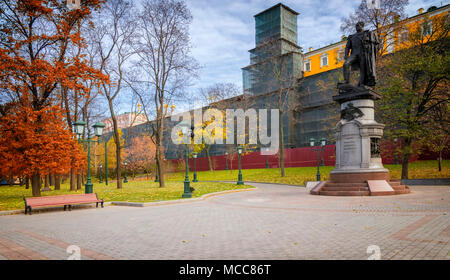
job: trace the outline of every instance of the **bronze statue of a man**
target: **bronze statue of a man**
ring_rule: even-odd
[[[364,30],[364,22],[358,22],[356,25],[356,29],[357,33],[350,35],[348,38],[345,50],[345,61],[343,66],[344,82],[343,84],[349,84],[350,73],[350,69],[355,70],[360,69],[360,77],[358,85],[360,87],[366,86],[373,87],[376,83],[376,67],[375,63],[376,57],[380,44],[375,32]]]

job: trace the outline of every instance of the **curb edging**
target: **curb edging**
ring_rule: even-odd
[[[145,207],[156,206],[176,204],[181,204],[185,203],[201,201],[211,197],[221,195],[240,192],[256,190],[259,189],[256,187],[252,187],[252,188],[232,190],[223,191],[219,192],[209,193],[197,198],[181,199],[161,201],[148,202],[142,203],[131,202],[113,201],[112,200],[111,205],[117,206],[140,207]]]

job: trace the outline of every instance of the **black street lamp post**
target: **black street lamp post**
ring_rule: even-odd
[[[397,143],[398,139],[396,138],[394,138],[394,147],[395,145],[394,152],[394,164],[396,165],[400,164],[398,162],[397,147]]]
[[[225,162],[226,160],[225,170],[228,170],[228,152],[225,152]]]
[[[102,178],[102,169],[103,167],[101,163],[99,166],[100,171],[99,178],[99,183],[103,183]]]
[[[316,152],[317,154],[317,172],[316,177],[317,181],[320,181],[320,154],[323,153],[324,148],[326,144],[326,139],[324,138],[322,138],[318,144],[318,148],[314,148],[316,143],[314,138],[310,138],[310,142],[311,150]]]
[[[194,163],[194,170],[193,181],[191,182],[198,182],[196,169],[196,165],[197,153],[195,152],[193,153]]]
[[[182,196],[182,198],[190,198],[192,197],[192,193],[191,191],[189,178],[188,171],[188,149],[189,151],[188,144],[189,136],[192,136],[192,131],[189,123],[188,123],[184,121],[179,124],[181,126],[181,130],[183,137],[183,141],[185,145],[185,173],[184,188],[184,192]]]
[[[155,178],[154,182],[159,182],[159,177],[157,167],[156,169]]]
[[[237,151],[238,149],[239,161],[239,169],[237,185],[243,185],[244,183],[242,178],[241,165],[241,158],[242,150],[242,146],[238,146]]]
[[[107,142],[105,139],[105,184],[108,185],[108,167],[107,162],[108,164],[107,157]]]
[[[263,150],[266,154],[266,169],[269,169],[270,168],[269,163],[269,148],[267,147],[261,149],[263,149]]]
[[[127,168],[126,170],[127,166],[127,161],[124,161],[124,181],[122,182],[127,183],[128,183],[127,176]]]
[[[76,121],[73,125],[76,133],[78,137],[78,141],[87,143],[88,148],[88,152],[87,179],[85,186],[85,193],[88,194],[93,192],[93,186],[91,178],[90,163],[90,145],[93,141],[94,142],[100,143],[100,138],[102,134],[103,129],[105,125],[101,123],[97,123],[93,125],[94,130],[94,134],[98,137],[97,141],[91,139],[90,133],[88,131],[88,137],[86,140],[82,140],[81,137],[82,134],[86,123],[80,120],[81,121]]]

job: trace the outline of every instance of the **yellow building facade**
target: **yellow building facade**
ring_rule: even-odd
[[[389,53],[405,47],[405,43],[408,39],[408,35],[411,31],[415,30],[426,21],[428,22],[428,26],[422,30],[425,38],[433,31],[433,22],[440,17],[448,16],[450,5],[446,5],[426,12],[422,9],[418,9],[418,14],[414,16],[389,26],[381,27],[381,32],[386,38],[383,49],[385,53]],[[305,77],[311,76],[320,73],[342,67],[344,62],[344,53],[347,40],[344,37],[343,40],[339,42],[314,50],[311,49],[307,52],[304,55],[303,69]]]

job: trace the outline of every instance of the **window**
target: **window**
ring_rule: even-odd
[[[338,63],[344,60],[344,56],[345,50],[341,48],[341,50],[340,48],[337,52],[337,63]]]
[[[308,59],[304,62],[304,71],[311,71],[311,61],[312,60]]]
[[[403,29],[400,34],[400,43],[404,43],[408,40],[409,32],[407,29]]]
[[[425,21],[422,26],[423,34],[425,36],[431,35],[433,30],[433,27],[432,22],[426,21]]]
[[[320,67],[328,66],[328,54],[323,54],[322,56],[321,54],[320,61],[321,63]]]
[[[394,34],[392,29],[391,28],[388,32],[386,41],[387,53],[391,53],[395,50],[394,41]]]

